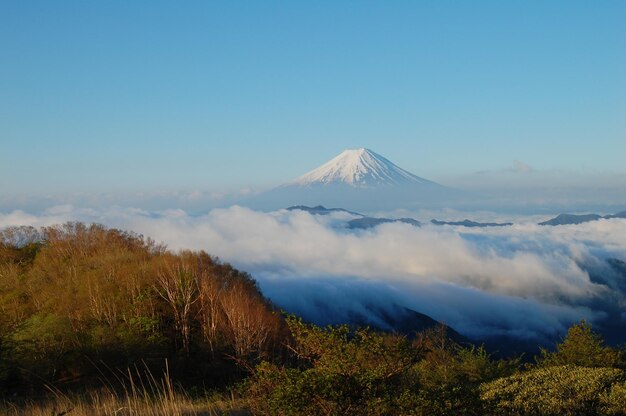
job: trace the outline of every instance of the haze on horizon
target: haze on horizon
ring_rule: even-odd
[[[112,205],[207,209],[231,195],[267,189],[296,178],[348,148],[367,146],[411,173],[449,186],[481,192],[508,194],[522,205],[526,197],[539,200],[551,195],[558,203],[582,209],[594,201],[612,206],[625,202],[626,170],[622,157],[626,152],[626,27],[623,23],[626,4],[615,0],[593,5],[584,1],[520,3],[489,2],[457,4],[434,2],[365,3],[357,7],[347,2],[249,4],[188,2],[174,6],[164,2],[5,2],[0,5],[0,133],[0,210],[35,209],[66,203],[89,206]]]
[[[34,214],[47,214],[73,207],[91,209],[105,207],[131,207],[153,211],[156,216],[173,209],[183,210],[199,216],[212,209],[238,205],[264,211],[271,211],[295,205],[342,207],[377,215],[423,215],[428,212],[437,212],[437,216],[454,216],[464,211],[473,216],[480,215],[516,214],[520,215],[557,213],[563,211],[572,213],[595,211],[608,215],[624,209],[626,202],[626,175],[604,175],[590,176],[571,174],[567,177],[554,172],[539,172],[520,161],[515,161],[512,168],[491,172],[485,171],[459,177],[460,186],[452,187],[419,177],[403,169],[381,155],[366,148],[345,149],[333,159],[295,179],[265,190],[246,189],[228,192],[189,190],[167,191],[53,194],[35,195],[0,195],[0,213],[25,210]]]

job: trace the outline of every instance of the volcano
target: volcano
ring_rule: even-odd
[[[271,210],[293,205],[314,205],[337,206],[350,209],[367,211],[435,207],[439,207],[452,201],[459,196],[460,192],[420,177],[400,167],[374,151],[364,148],[347,149],[320,166],[291,181],[242,202],[242,204],[257,209],[266,209]]]
[[[338,184],[345,184],[354,187],[360,187],[364,188],[381,186],[415,184],[434,184],[434,182],[421,178],[401,168],[382,156],[366,148],[347,149],[337,156],[315,169],[303,175],[287,185],[308,186]]]

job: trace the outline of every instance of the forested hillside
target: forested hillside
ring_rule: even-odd
[[[121,368],[145,363],[159,375],[167,357],[173,377],[185,383],[199,383],[208,387],[222,385],[240,378],[242,364],[252,365],[263,359],[272,359],[279,355],[285,328],[279,313],[264,299],[250,276],[202,252],[183,251],[175,254],[143,236],[95,225],[72,223],[43,229],[15,228],[3,230],[0,236],[0,304],[1,346],[0,379],[4,389],[36,391],[44,383],[63,385],[94,383],[104,367]]]

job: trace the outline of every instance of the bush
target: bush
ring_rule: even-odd
[[[483,348],[463,348],[447,339],[445,327],[430,332],[412,343],[402,336],[380,334],[364,329],[352,330],[346,326],[320,328],[290,317],[287,321],[293,337],[292,349],[295,360],[291,367],[283,367],[266,362],[256,367],[254,378],[245,385],[245,394],[254,397],[254,414],[291,415],[347,414],[354,415],[483,415],[483,410],[478,391],[480,383],[512,372],[516,367],[516,359],[511,362],[493,361]]]
[[[495,414],[512,415],[591,415],[600,414],[602,407],[612,406],[618,398],[621,391],[616,390],[611,394],[611,387],[624,379],[624,372],[618,369],[606,368],[594,368],[571,366],[555,366],[533,369],[527,372],[498,379],[480,386],[481,398]]]
[[[284,368],[267,362],[257,366],[254,378],[245,385],[246,393],[256,398],[253,407],[256,414],[302,415],[337,414],[406,414],[403,404],[408,405],[405,400],[417,387],[417,377],[412,368],[417,358],[416,350],[411,348],[407,340],[399,336],[386,336],[363,329],[352,331],[346,326],[322,328],[306,324],[296,318],[288,318],[288,324],[294,339],[292,350],[296,359],[295,368]]]
[[[414,405],[414,414],[431,416],[440,415],[481,415],[485,413],[479,395],[479,387],[481,383],[512,374],[519,366],[519,360],[515,359],[508,361],[500,360],[496,361],[491,359],[484,347],[463,347],[451,341],[446,335],[445,328],[441,327],[426,331],[421,337],[420,344],[422,351],[422,359],[415,365],[420,387]]]
[[[601,408],[602,414],[611,415],[626,415],[626,383],[616,383],[611,386],[610,390],[604,393],[600,396]]]
[[[34,375],[44,378],[59,374],[66,375],[69,369],[68,360],[68,354],[73,348],[76,339],[72,330],[69,319],[52,314],[41,314],[34,315],[24,322],[14,334],[12,339],[15,344],[15,354],[22,367],[29,373],[27,377]]]

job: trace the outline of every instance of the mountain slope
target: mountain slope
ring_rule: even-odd
[[[572,225],[579,224],[587,222],[596,221],[602,219],[626,219],[626,211],[622,211],[615,214],[602,216],[597,214],[583,214],[579,215],[573,214],[560,214],[556,217],[546,221],[539,223],[539,225],[557,226],[560,225]]]
[[[471,228],[474,227],[484,228],[489,227],[498,227],[509,226],[514,225],[509,222],[503,223],[487,222],[485,223],[481,222],[477,222],[467,219],[460,221],[443,221],[432,219],[431,223],[435,225],[442,225],[462,226]]]
[[[382,224],[393,223],[403,223],[411,225],[416,227],[420,227],[421,223],[415,219],[409,218],[388,219],[387,218],[363,217],[348,221],[347,228],[352,229],[366,229],[373,228],[377,226]]]
[[[626,219],[626,211],[622,211],[615,214],[609,215],[607,215],[603,218],[610,219],[617,218]]]
[[[285,208],[290,211],[299,210],[307,212],[312,215],[328,215],[332,213],[345,213],[359,218],[357,218],[347,220],[344,224],[345,228],[353,230],[358,229],[366,229],[373,228],[381,224],[392,223],[406,223],[417,227],[422,226],[420,222],[412,218],[383,218],[371,217],[341,208],[327,208],[320,205],[312,207],[301,205]]]
[[[437,321],[429,316],[396,304],[384,305],[367,305],[367,314],[355,312],[350,315],[347,323],[351,325],[398,333],[406,336],[412,338],[418,333],[441,326],[445,326],[447,336],[457,343],[465,344],[471,341],[452,328],[441,322]]]
[[[361,148],[346,150],[324,164],[292,181],[240,202],[241,205],[257,209],[272,210],[287,206],[301,205],[314,206],[320,205],[331,206],[340,206],[355,210],[367,211],[397,209],[397,208],[440,207],[460,198],[464,194],[413,174],[401,168],[382,156],[368,149]]]
[[[307,206],[303,205],[298,205],[292,206],[285,208],[289,211],[299,210],[307,212],[313,215],[328,215],[332,213],[340,212],[349,214],[355,216],[363,217],[363,214],[358,213],[340,208],[327,208],[321,205],[319,205],[312,207]]]
[[[357,187],[405,184],[411,183],[426,184],[432,184],[432,182],[417,176],[399,167],[380,155],[367,148],[347,149],[337,156],[319,167],[303,175],[288,185],[311,186],[309,185],[342,183]]]

